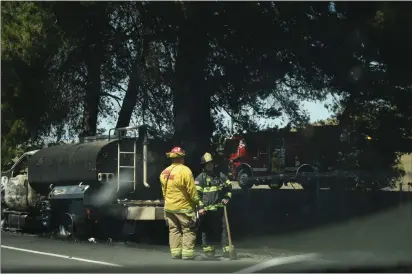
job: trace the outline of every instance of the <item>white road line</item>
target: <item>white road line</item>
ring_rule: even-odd
[[[54,257],[79,261],[96,264],[111,266],[118,267],[122,267],[122,265],[114,264],[106,262],[93,260],[86,259],[75,257],[70,256],[66,255],[62,255],[44,252],[37,251],[28,249],[19,248],[10,246],[2,245],[1,244],[1,248],[2,248],[19,251],[43,255]]]
[[[242,269],[234,273],[251,273],[263,270],[264,269],[271,267],[285,264],[292,263],[300,262],[313,259],[318,257],[319,255],[316,253],[308,253],[310,254],[298,255],[276,258],[260,263],[244,269]]]

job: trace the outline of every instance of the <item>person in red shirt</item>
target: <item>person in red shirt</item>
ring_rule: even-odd
[[[246,146],[246,144],[244,140],[240,140],[238,147],[238,149],[237,153],[239,158],[244,157],[247,155]]]

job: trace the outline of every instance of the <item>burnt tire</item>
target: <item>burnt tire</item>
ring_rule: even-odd
[[[249,169],[245,168],[242,168],[238,174],[237,179],[238,183],[241,188],[241,189],[246,191],[253,187],[253,184],[247,182],[246,179],[249,179],[247,178],[251,177],[251,173]]]

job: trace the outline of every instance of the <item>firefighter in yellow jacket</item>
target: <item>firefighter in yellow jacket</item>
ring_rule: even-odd
[[[215,256],[215,249],[214,245],[220,238],[221,246],[222,244],[223,257],[229,257],[230,248],[228,239],[228,235],[223,207],[225,207],[229,202],[232,196],[232,185],[230,180],[223,173],[215,171],[212,156],[210,153],[205,153],[201,159],[201,163],[203,166],[203,170],[197,177],[195,181],[196,187],[198,191],[200,199],[199,208],[199,213],[201,220],[200,229],[202,233],[202,241],[203,251],[206,256],[210,258]]]
[[[172,164],[161,173],[160,178],[165,205],[164,206],[166,222],[169,228],[169,241],[172,258],[177,259],[184,259],[189,260],[195,258],[196,226],[196,206],[199,202],[199,197],[195,186],[193,174],[189,168],[184,165],[184,160],[185,152],[179,147],[175,147],[165,155],[172,160]]]

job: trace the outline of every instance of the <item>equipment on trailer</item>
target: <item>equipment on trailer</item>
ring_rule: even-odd
[[[326,126],[309,126],[303,129],[295,130],[287,130],[283,129],[271,131],[252,132],[247,134],[233,136],[225,141],[224,155],[228,162],[230,179],[238,181],[242,189],[248,189],[255,185],[267,185],[272,189],[277,189],[290,182],[298,182],[305,190],[312,190],[324,186],[342,185],[342,182],[353,182],[352,177],[357,174],[356,167],[356,154],[357,134],[340,130],[338,126],[330,125]],[[341,166],[340,160],[342,153],[353,156],[354,162],[348,165],[348,156],[345,160],[345,168]]]
[[[140,127],[125,127],[110,130],[108,137],[88,137],[75,144],[64,144],[24,153],[10,169],[2,174],[2,228],[12,230],[33,230],[37,232],[49,232],[53,231],[80,236],[90,235],[102,219],[109,218],[126,223],[144,220],[149,221],[163,220],[163,203],[158,176],[166,164],[163,152],[157,153],[148,150],[148,141],[145,130]],[[125,137],[127,132],[135,133],[133,137]],[[115,135],[109,135],[113,130]],[[136,137],[139,129],[139,138]]]

